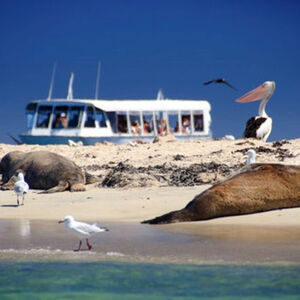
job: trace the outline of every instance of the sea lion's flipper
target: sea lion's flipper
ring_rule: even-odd
[[[86,184],[92,184],[98,182],[100,182],[102,180],[100,176],[93,175],[87,172],[85,172],[85,176]]]
[[[14,186],[14,183],[13,183],[9,181],[9,182],[6,183],[1,186],[1,190],[13,190]]]
[[[69,187],[69,183],[66,181],[60,181],[58,185],[54,187],[49,189],[42,192],[39,192],[43,194],[44,193],[50,193],[61,192],[66,191]]]
[[[147,220],[140,222],[143,224],[165,224],[179,222],[190,221],[190,219],[193,220],[193,219],[185,209],[181,209],[183,210],[173,211],[171,212],[155,218],[153,219]]]
[[[75,184],[71,184],[70,189],[71,192],[76,192],[85,191],[86,189],[82,183],[73,183]]]
[[[14,174],[9,180],[9,181],[5,183],[1,186],[1,190],[13,190],[14,188],[14,187],[16,180],[17,177]]]

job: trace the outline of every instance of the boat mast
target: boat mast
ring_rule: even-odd
[[[98,64],[97,75],[96,82],[95,95],[95,99],[98,99],[99,86],[100,76],[101,65],[101,61],[99,61]]]
[[[54,81],[56,69],[56,63],[54,63],[52,74],[51,79],[49,91],[47,101],[50,101],[52,97],[52,93],[53,89]]]
[[[73,98],[73,87],[74,73],[71,73],[69,84],[68,91],[67,100],[72,100]]]
[[[157,100],[164,100],[164,96],[162,90],[163,89],[159,89],[158,93],[157,94]]]

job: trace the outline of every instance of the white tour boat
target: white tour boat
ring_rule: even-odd
[[[51,144],[68,144],[70,141],[77,142],[81,141],[84,145],[92,145],[96,143],[105,141],[120,144],[136,140],[140,140],[148,142],[152,141],[156,136],[171,134],[177,139],[183,140],[194,139],[210,138],[212,135],[210,128],[211,121],[210,112],[211,107],[209,102],[204,100],[186,100],[164,99],[160,90],[157,99],[147,100],[110,100],[88,99],[74,99],[72,90],[73,78],[73,73],[70,80],[68,95],[66,99],[52,99],[50,90],[48,99],[42,100],[36,100],[29,103],[26,108],[27,128],[27,132],[20,135],[21,143],[30,144],[38,144],[42,145]]]

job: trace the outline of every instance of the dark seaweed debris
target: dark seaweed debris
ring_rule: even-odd
[[[256,150],[254,151],[257,153],[275,153],[275,150],[273,149],[262,146],[258,146],[260,147],[245,148],[234,151],[236,152],[234,153],[238,152],[242,152],[240,153],[246,154],[246,152],[250,149]]]
[[[262,146],[251,148],[247,148],[236,150],[235,153],[238,152],[240,152],[244,154],[250,149],[254,149],[256,153],[270,153],[274,154],[276,158],[277,158],[281,161],[284,161],[285,158],[292,158],[296,156],[288,149],[285,149],[281,148],[282,145],[290,143],[290,142],[284,140],[279,142],[274,142],[272,146],[274,148],[269,148]]]
[[[102,182],[100,186],[107,187],[124,187],[133,183],[137,186],[145,186],[149,183],[155,181],[161,184],[172,186],[194,186],[204,184],[209,184],[214,182],[217,175],[228,176],[233,171],[241,167],[241,164],[231,167],[225,164],[218,164],[214,162],[209,163],[193,164],[187,167],[179,167],[166,164],[144,167],[135,167],[128,164],[120,163],[111,169]]]
[[[288,141],[286,140],[283,140],[279,141],[273,142],[272,147],[280,147],[284,145],[285,144],[292,144]]]
[[[176,161],[182,160],[186,157],[183,155],[178,154],[176,155],[172,158]]]

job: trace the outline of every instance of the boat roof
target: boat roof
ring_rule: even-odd
[[[70,100],[64,99],[53,99],[49,100],[35,100],[30,103],[49,104],[55,104],[60,103],[65,105],[68,104],[89,104],[93,105],[98,108],[107,112],[118,111],[175,111],[206,110],[210,111],[211,107],[209,102],[205,100],[194,100],[172,99],[165,99],[161,100],[153,99],[147,99],[125,100],[112,100],[80,99],[74,99]]]

